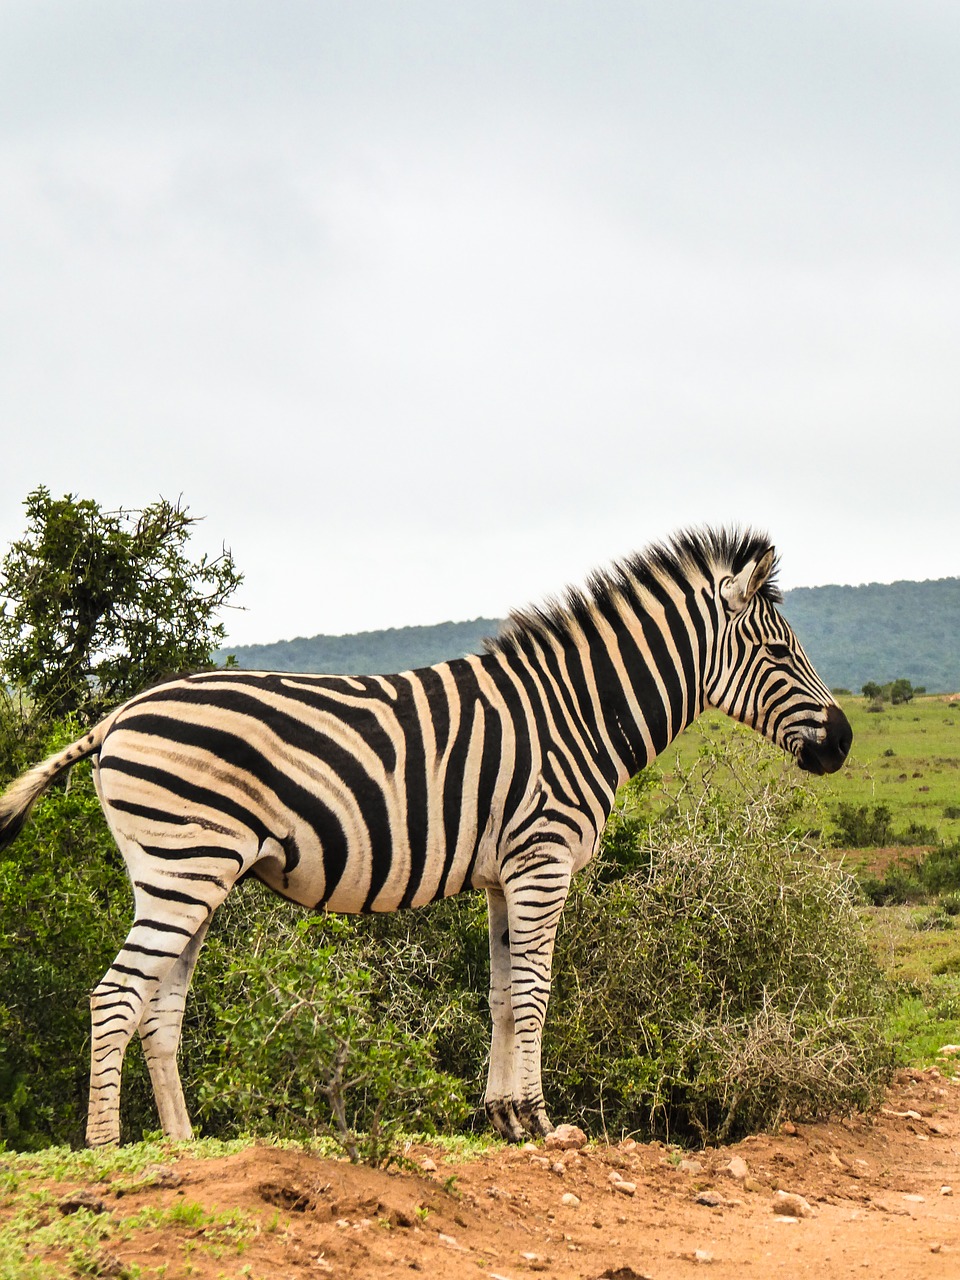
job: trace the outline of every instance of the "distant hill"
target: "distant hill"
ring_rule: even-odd
[[[960,577],[931,580],[845,586],[830,585],[813,588],[797,588],[785,593],[784,612],[800,637],[808,654],[830,687],[845,687],[857,692],[867,680],[883,684],[901,676],[931,692],[960,692]]]
[[[249,670],[262,670],[354,674],[378,674],[396,672],[429,665],[482,650],[484,638],[495,634],[500,624],[497,619],[478,618],[471,621],[387,629],[337,636],[320,635],[261,645],[241,646],[222,651],[217,657],[221,662],[229,652],[235,655],[240,666]]]
[[[916,582],[799,588],[786,592],[783,611],[799,635],[810,658],[828,685],[858,691],[866,681],[885,683],[901,676],[931,692],[960,692],[960,577]],[[217,655],[221,662],[231,652],[245,669],[364,674],[401,671],[482,650],[482,639],[497,632],[497,619],[478,618],[473,621],[398,628],[338,636],[320,635],[269,644],[233,647]]]

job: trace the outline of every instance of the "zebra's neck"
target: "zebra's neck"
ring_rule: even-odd
[[[618,786],[654,760],[705,708],[705,673],[716,627],[704,593],[679,588],[654,592],[646,588],[633,593],[611,593],[606,600],[592,602],[594,606],[571,627],[571,634],[591,668],[596,692],[596,707]]]
[[[515,618],[514,629],[497,644],[503,654],[523,655],[530,667],[546,676],[545,691],[551,687],[565,717],[574,720],[611,792],[655,758],[705,707],[705,674],[717,627],[706,584],[669,583],[643,586],[621,582],[617,587],[576,602],[577,608],[559,608]]]

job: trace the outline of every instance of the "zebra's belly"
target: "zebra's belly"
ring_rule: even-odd
[[[305,907],[347,913],[380,912],[393,911],[404,906],[418,906],[492,881],[495,851],[484,839],[449,855],[439,843],[427,847],[420,857],[412,853],[408,843],[395,836],[376,845],[367,838],[354,838],[345,846],[326,847],[312,828],[306,828],[282,844],[272,839],[264,842],[252,873],[278,894]]]

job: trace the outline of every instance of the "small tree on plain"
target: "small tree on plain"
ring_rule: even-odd
[[[88,724],[150,682],[176,671],[207,666],[226,632],[214,617],[242,580],[229,551],[191,561],[185,548],[196,520],[181,503],[162,499],[141,510],[104,511],[97,502],[69,495],[55,500],[42,485],[27,496],[28,528],[23,537],[11,545],[0,568],[0,671],[7,683],[23,691],[32,703],[34,718],[46,721],[73,714]]]

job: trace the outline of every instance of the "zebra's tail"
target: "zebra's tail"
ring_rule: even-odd
[[[12,783],[0,798],[0,850],[6,848],[20,832],[35,802],[57,776],[80,760],[98,751],[112,716],[108,717],[80,739],[31,768]]]

